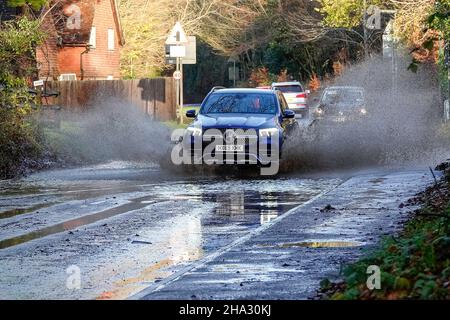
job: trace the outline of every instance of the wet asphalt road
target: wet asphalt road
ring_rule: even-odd
[[[270,178],[240,177],[222,175],[190,175],[170,174],[151,164],[122,162],[110,162],[101,165],[36,173],[26,178],[0,182],[0,299],[259,299],[306,299],[314,296],[321,279],[337,277],[341,265],[357,258],[364,248],[370,248],[383,236],[397,232],[412,208],[399,209],[399,204],[423,189],[433,181],[427,167],[412,170],[377,168],[357,172],[323,173],[316,175],[282,175]],[[74,272],[80,275],[79,282],[73,282]],[[322,211],[330,203],[333,210]]]
[[[356,174],[334,188],[317,196],[266,224],[261,226],[214,253],[206,256],[187,267],[138,293],[131,299],[226,299],[256,299],[273,300],[312,299],[316,297],[320,282],[325,278],[335,281],[339,279],[342,266],[355,260],[368,250],[375,247],[382,237],[397,234],[415,206],[401,205],[432,182],[431,176],[425,169],[407,170],[396,171],[381,170]]]
[[[289,210],[342,183],[345,177],[282,177],[260,179],[219,176],[191,176],[176,175],[170,176],[153,165],[122,162],[112,162],[90,167],[41,172],[19,180],[0,182],[0,299],[124,299],[160,282],[245,237],[265,225],[270,224]],[[80,272],[80,288],[67,287],[74,265]]]

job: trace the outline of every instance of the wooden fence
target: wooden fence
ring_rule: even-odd
[[[163,121],[176,119],[176,102],[174,80],[171,78],[156,78],[154,79],[124,80],[95,80],[73,81],[53,81],[47,83],[47,89],[60,92],[59,96],[50,101],[51,104],[56,104],[68,109],[88,110],[90,106],[94,106],[96,103],[107,101],[112,98],[119,99],[136,106],[146,113],[153,119]]]

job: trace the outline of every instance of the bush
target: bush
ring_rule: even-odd
[[[450,205],[449,204],[438,219],[433,216],[425,217],[417,217],[409,222],[400,238],[385,238],[380,249],[352,264],[345,267],[344,271],[345,285],[332,294],[331,299],[450,299],[450,293],[448,289],[450,278],[450,240],[449,231]],[[381,276],[381,290],[369,290],[365,284],[367,277],[366,270],[369,265],[378,265],[382,271]],[[423,214],[427,210],[422,210]]]
[[[13,176],[26,161],[32,160],[38,157],[42,149],[39,142],[39,136],[37,128],[32,119],[32,113],[37,105],[34,97],[28,91],[28,84],[36,73],[35,47],[44,40],[44,36],[39,30],[37,21],[32,21],[25,18],[21,18],[15,21],[7,22],[0,25],[0,178],[7,178]]]
[[[251,83],[255,86],[269,86],[273,83],[271,82],[276,82],[278,78],[276,75],[270,73],[268,68],[266,67],[262,67],[256,69],[251,72],[250,79]]]

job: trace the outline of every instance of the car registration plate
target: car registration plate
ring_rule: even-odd
[[[216,145],[215,147],[215,151],[222,152],[243,152],[244,150],[244,145]]]
[[[338,122],[344,122],[348,119],[344,116],[340,116],[333,119],[335,120],[333,121]]]

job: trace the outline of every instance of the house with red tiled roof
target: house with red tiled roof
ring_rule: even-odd
[[[50,1],[51,10],[47,12],[43,21],[43,29],[49,34],[45,43],[37,48],[37,55],[39,74],[39,78],[46,80],[111,80],[120,78],[120,51],[124,44],[124,38],[116,0],[64,0],[60,1]]]

